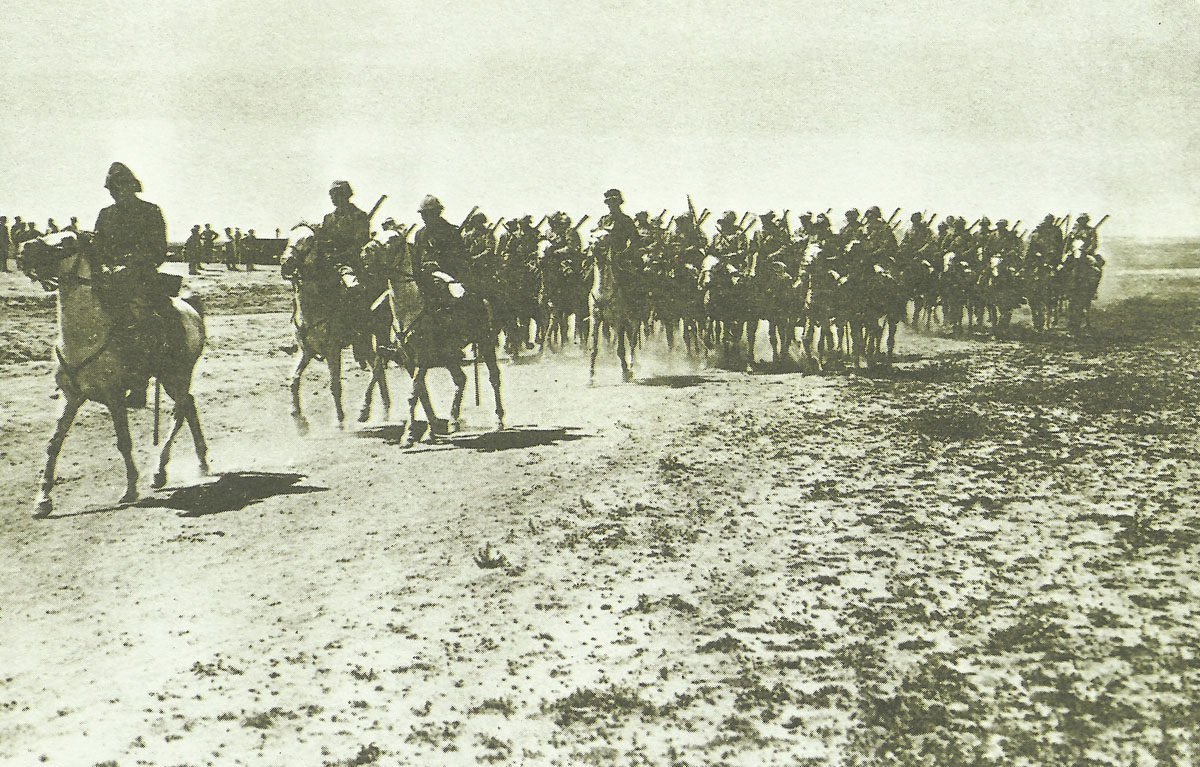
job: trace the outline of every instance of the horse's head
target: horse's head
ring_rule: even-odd
[[[280,259],[281,273],[284,279],[292,281],[302,278],[306,267],[310,266],[315,259],[318,249],[319,227],[305,223],[299,223],[290,230],[286,246]]]
[[[60,281],[71,278],[86,280],[91,278],[91,265],[88,257],[91,252],[92,234],[88,232],[77,232],[66,230],[50,234],[22,243],[17,257],[19,266],[26,275],[38,282],[47,290],[54,290]]]

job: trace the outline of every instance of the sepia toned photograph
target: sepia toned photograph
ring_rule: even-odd
[[[1182,767],[1200,763],[1200,13],[1195,0],[921,0],[894,2],[407,2],[11,0],[4,6],[0,122],[0,764],[6,767],[722,766],[841,767]]]

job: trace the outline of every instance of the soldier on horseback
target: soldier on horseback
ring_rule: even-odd
[[[1089,258],[1098,266],[1104,266],[1104,260],[1098,253],[1098,234],[1095,227],[1090,226],[1090,216],[1085,213],[1080,215],[1068,237],[1071,244],[1077,241],[1080,243],[1080,253]]]
[[[625,251],[638,244],[640,237],[637,227],[634,222],[621,208],[624,201],[621,191],[615,188],[605,191],[604,200],[609,209],[608,217],[609,227],[608,241],[614,252]]]
[[[737,215],[733,210],[725,212],[717,223],[717,230],[710,244],[710,254],[741,271],[745,266],[744,260],[748,245],[744,233],[738,226]]]
[[[109,168],[105,184],[115,203],[100,211],[95,226],[95,270],[97,292],[116,322],[116,331],[125,337],[130,362],[135,363],[142,382],[131,387],[127,403],[128,407],[145,407],[147,386],[151,373],[145,363],[160,353],[168,340],[166,319],[171,304],[157,269],[167,256],[166,226],[161,208],[138,197],[143,187],[127,166],[115,161]]]
[[[1031,235],[1027,253],[1027,260],[1031,268],[1049,265],[1057,265],[1061,260],[1064,247],[1062,228],[1055,222],[1054,214],[1047,214],[1043,220],[1034,230]]]
[[[681,215],[675,217],[673,226],[667,236],[667,250],[673,260],[698,268],[708,247],[707,239],[702,230],[697,227],[693,215],[689,213]]]
[[[435,309],[447,306],[452,299],[460,297],[466,287],[474,288],[466,247],[458,227],[449,222],[442,216],[443,206],[435,196],[427,195],[420,204],[418,210],[424,224],[417,232],[414,239],[413,275],[424,305]]]
[[[362,268],[360,253],[362,249],[370,239],[369,218],[367,214],[350,201],[353,191],[348,181],[340,180],[331,184],[329,196],[334,205],[334,210],[324,216],[321,227],[321,242],[326,256],[336,267],[346,288],[353,290],[359,286],[358,273]]]

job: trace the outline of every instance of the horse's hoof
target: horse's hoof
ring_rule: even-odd
[[[307,436],[310,430],[309,424],[306,419],[301,417],[299,418],[294,418],[296,428],[298,435],[302,437]]]
[[[364,410],[359,413],[357,419],[358,423],[366,423],[370,420],[370,415],[369,411]]]
[[[129,505],[135,503],[139,498],[139,493],[135,490],[130,490],[119,499],[118,505]]]
[[[623,371],[623,381],[627,383],[633,382],[635,377],[633,371]]]
[[[48,517],[53,509],[53,502],[47,498],[39,501],[36,506],[33,518],[38,519]]]
[[[161,472],[158,472],[152,477],[151,488],[156,490],[161,489],[167,484],[167,476],[165,471]]]
[[[199,473],[201,477],[207,477],[211,476],[211,470],[209,464],[206,462],[201,462],[199,469]]]

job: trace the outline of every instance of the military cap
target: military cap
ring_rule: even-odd
[[[635,216],[635,220],[639,222],[646,222],[649,220],[649,216],[648,212],[643,210],[644,211],[638,211]]]
[[[418,208],[418,212],[425,212],[440,213],[443,209],[443,207],[439,200],[433,195],[426,195],[422,200]]]
[[[475,226],[484,226],[487,222],[487,218],[485,214],[481,212],[477,212],[471,217],[470,222]]]
[[[882,213],[878,206],[873,206],[867,209],[865,216],[870,217],[881,218]]]
[[[1001,219],[996,222],[996,225],[998,228],[1007,227],[1009,222],[1005,219]]]
[[[395,227],[396,223],[393,217],[386,217],[381,224],[381,228],[385,229],[390,229]]]
[[[910,217],[910,221],[916,223],[922,221],[922,213],[913,213]]]
[[[622,193],[616,188],[608,189],[604,194],[604,200],[606,203],[612,201],[619,203],[623,203],[624,201]]]
[[[728,210],[723,214],[719,220],[719,223],[736,223],[737,219],[737,215],[733,210]]]
[[[1090,219],[1089,215],[1085,213],[1081,213],[1078,217],[1076,223],[1089,221]]]
[[[343,191],[348,195],[353,195],[353,191],[348,181],[342,180],[336,180],[331,185],[329,191],[331,194],[336,191]]]
[[[509,219],[504,222],[504,227],[509,231],[515,231],[519,223],[518,219]]]
[[[773,220],[776,218],[776,214],[772,211],[768,211],[759,215],[759,219],[764,221]]]
[[[122,163],[118,162],[113,162],[108,170],[106,177],[105,184],[105,189],[112,189],[119,186],[130,187],[135,192],[142,192],[142,187],[139,181],[128,167]]]
[[[991,223],[990,219],[985,216],[980,218],[979,222],[980,226],[986,227],[990,225]]]
[[[571,220],[570,216],[564,211],[556,211],[551,217],[552,220],[565,224],[569,224]]]
[[[1043,223],[1053,223],[1055,220],[1055,216],[1052,214],[1046,214],[1043,220]]]

